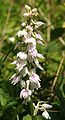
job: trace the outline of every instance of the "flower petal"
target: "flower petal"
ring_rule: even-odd
[[[29,97],[29,95],[30,97],[32,93],[31,90],[23,89],[22,90],[20,93],[20,98],[24,98],[25,99]]]
[[[44,59],[43,55],[39,53],[37,55],[38,58]]]
[[[14,37],[10,37],[9,40],[9,41],[14,42],[15,40],[15,38]]]
[[[34,59],[34,61],[38,68],[41,68],[39,69],[44,70],[40,65],[38,59]]]
[[[46,104],[42,104],[42,107],[45,107],[47,109],[53,108],[51,107],[53,106],[48,104],[44,103]]]
[[[46,110],[42,113],[42,116],[47,119],[51,119],[51,118]]]
[[[18,54],[17,52],[17,57],[18,57],[24,60],[25,59],[27,58],[27,54],[26,54],[23,52],[19,52]]]
[[[17,33],[17,36],[20,37],[24,35],[27,35],[27,33],[25,29],[21,30],[20,29]]]

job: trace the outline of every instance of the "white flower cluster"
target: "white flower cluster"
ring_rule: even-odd
[[[37,113],[39,109],[40,110],[42,111],[42,116],[47,119],[51,119],[51,116],[50,118],[49,114],[46,109],[51,109],[52,107],[52,105],[47,104],[43,101],[41,101],[37,103],[37,104],[36,106],[34,102],[33,104],[35,108],[33,116],[34,114],[34,117]]]
[[[43,70],[43,68],[39,63],[39,59],[44,59],[43,55],[38,52],[37,49],[37,44],[43,45],[43,39],[40,33],[39,32],[38,28],[44,24],[43,22],[39,21],[33,20],[33,17],[38,15],[37,9],[36,8],[32,9],[31,8],[30,6],[26,5],[25,4],[25,8],[27,12],[23,14],[25,15],[24,16],[27,20],[27,21],[22,23],[21,25],[23,29],[22,30],[20,29],[17,33],[16,35],[22,39],[23,40],[19,43],[24,44],[25,44],[26,49],[25,51],[21,51],[17,53],[17,59],[13,62],[11,63],[16,65],[16,68],[14,68],[18,70],[18,73],[16,73],[9,79],[13,81],[11,83],[14,85],[18,83],[19,81],[21,85],[21,87],[20,98],[24,98],[24,100],[28,100],[29,101],[33,91],[36,89],[37,90],[41,87],[40,83],[40,79],[39,75],[36,74],[36,67],[37,67],[42,70]],[[46,118],[45,113],[44,115],[44,111],[42,115]],[[27,80],[25,79],[23,78],[27,78]],[[32,67],[33,65],[33,69]]]

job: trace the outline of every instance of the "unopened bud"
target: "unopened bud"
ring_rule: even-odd
[[[24,13],[24,17],[31,17],[32,13],[33,12],[28,12],[30,13]]]
[[[37,8],[35,8],[31,10],[33,11],[31,12],[36,13],[37,12]]]
[[[31,7],[27,5],[25,5],[26,10],[31,10]]]
[[[26,23],[24,22],[20,25],[23,27],[27,26],[26,25]]]

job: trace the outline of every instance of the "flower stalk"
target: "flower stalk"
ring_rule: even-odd
[[[50,118],[48,112],[47,112],[45,107],[48,106],[47,107],[47,108],[51,105],[46,105],[46,106],[44,105],[45,104],[41,105],[42,102],[38,102],[36,107],[35,105],[34,107],[31,97],[33,93],[33,91],[34,93],[36,88],[36,90],[40,89],[41,86],[40,81],[41,81],[39,76],[36,72],[36,68],[39,68],[41,70],[45,70],[42,68],[44,67],[40,65],[39,60],[39,59],[43,60],[44,58],[44,56],[40,53],[38,52],[37,47],[38,43],[40,45],[44,45],[43,43],[43,39],[39,31],[39,27],[41,27],[44,23],[40,21],[34,20],[34,18],[38,15],[37,8],[31,9],[31,7],[27,5],[25,5],[26,13],[24,13],[24,18],[25,16],[26,21],[21,24],[22,28],[22,30],[20,29],[16,34],[20,39],[21,37],[20,46],[22,45],[25,46],[26,49],[23,50],[18,52],[17,55],[17,56],[16,60],[11,63],[16,65],[16,66],[15,70],[16,69],[18,73],[15,73],[10,79],[12,84],[15,85],[19,82],[20,82],[21,86],[20,98],[22,99],[23,98],[25,102],[29,102],[30,109],[31,111],[31,115],[36,115],[38,112],[38,110],[42,110],[44,111],[42,115],[46,118],[49,118]],[[12,38],[9,40],[13,41]],[[46,116],[47,113],[47,117]],[[28,79],[25,79],[26,78]]]

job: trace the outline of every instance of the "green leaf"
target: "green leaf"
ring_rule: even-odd
[[[10,99],[9,95],[3,90],[5,89],[0,88],[0,100],[1,106],[5,106]]]
[[[7,108],[11,107],[17,104],[17,101],[11,101],[13,102],[9,102],[6,107]]]
[[[56,28],[53,30],[51,30],[51,40],[57,39],[59,37],[63,35],[64,32],[65,34],[65,28],[64,28],[58,27],[60,28]]]
[[[25,116],[24,115],[23,120],[32,120],[31,114],[30,116],[29,114]]]
[[[33,116],[33,120],[43,120],[45,119],[41,116],[43,115],[39,115],[37,116]]]

